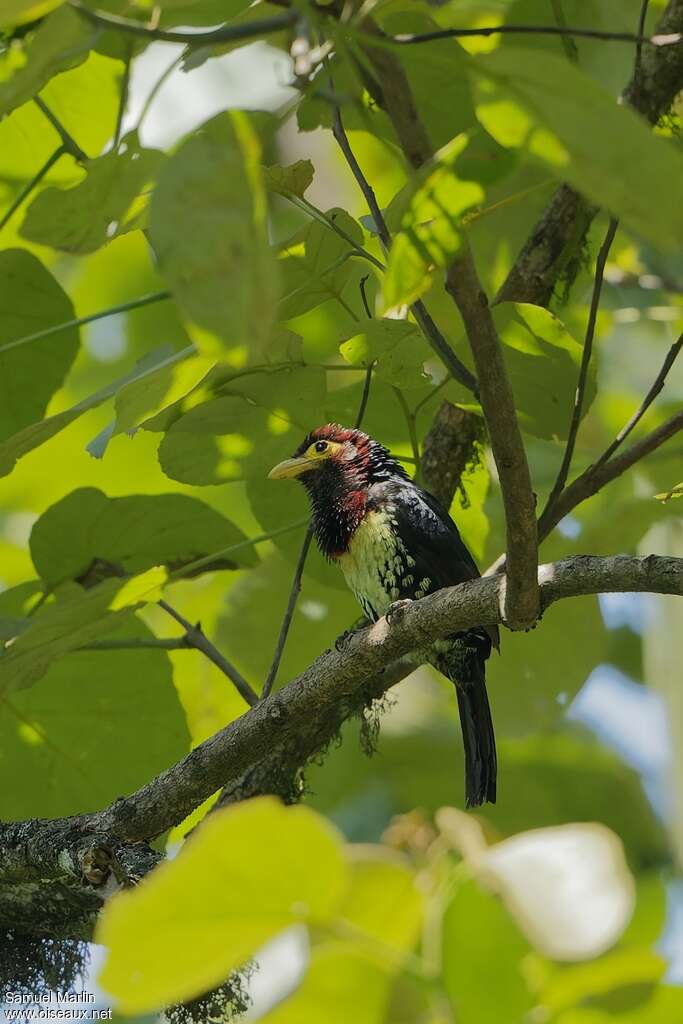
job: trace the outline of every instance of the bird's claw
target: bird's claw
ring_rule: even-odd
[[[388,608],[385,616],[387,623],[391,626],[400,620],[406,609],[412,603],[412,599],[407,598],[393,602]]]

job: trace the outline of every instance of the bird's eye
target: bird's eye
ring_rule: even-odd
[[[328,444],[324,441],[318,441],[315,445],[315,451],[318,453],[322,453],[327,450]]]

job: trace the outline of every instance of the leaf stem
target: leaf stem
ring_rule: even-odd
[[[56,116],[39,95],[35,95],[34,100],[36,105],[51,124],[60,137],[64,151],[72,155],[78,163],[84,163],[88,161],[88,156],[82,149]]]
[[[242,697],[252,707],[258,703],[258,697],[247,681],[233,664],[225,658],[212,642],[204,634],[199,624],[194,625],[162,598],[158,603],[165,612],[181,625],[185,632],[184,637],[181,638],[184,643],[200,651],[231,680]]]
[[[171,298],[171,292],[164,290],[145,295],[129,301],[83,317],[72,319],[12,341],[0,346],[0,354],[60,332],[73,327],[79,327],[98,320],[123,313],[158,302],[167,300]]]
[[[7,210],[0,220],[0,231],[4,228],[19,207],[41,181],[53,166],[66,151],[64,146],[60,145],[50,156],[35,175],[30,179],[16,196]]]

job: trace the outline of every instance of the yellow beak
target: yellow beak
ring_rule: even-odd
[[[281,462],[271,469],[268,475],[268,479],[281,479],[294,478],[311,469],[320,464],[303,456],[302,457],[288,459]]]

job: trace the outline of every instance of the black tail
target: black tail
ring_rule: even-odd
[[[456,683],[456,688],[465,755],[465,779],[466,807],[479,806],[485,802],[496,803],[497,758],[494,731],[482,667],[481,680],[465,686]]]
[[[441,653],[436,666],[455,683],[465,754],[465,790],[467,807],[496,802],[497,757],[494,730],[485,682],[485,663],[492,647],[488,635],[473,631],[454,639],[453,648],[447,654]]]

